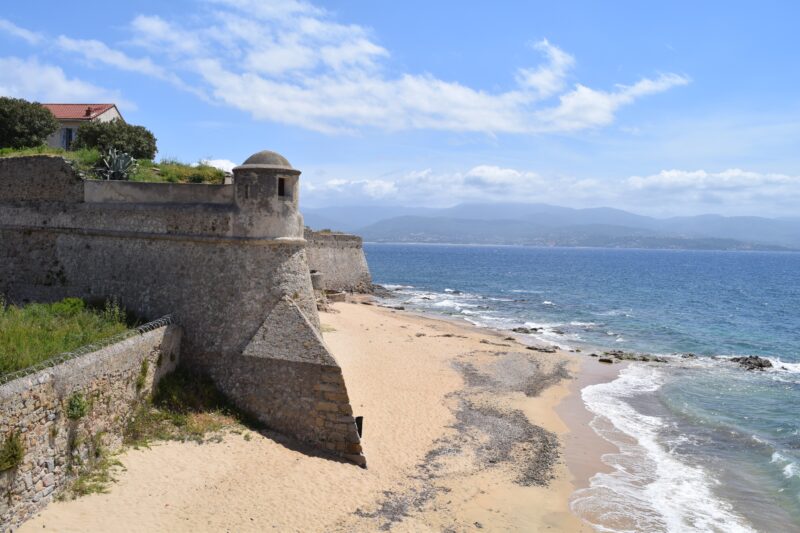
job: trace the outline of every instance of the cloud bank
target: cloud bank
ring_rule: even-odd
[[[501,91],[488,91],[426,73],[399,72],[392,68],[391,52],[378,43],[370,30],[359,25],[340,23],[334,15],[305,1],[208,0],[196,15],[169,20],[156,15],[139,15],[127,24],[128,34],[122,43],[108,43],[93,39],[76,39],[63,34],[46,45],[40,35],[0,19],[0,29],[35,46],[51,46],[60,54],[75,57],[92,66],[117,69],[164,81],[209,101],[246,112],[254,118],[327,133],[359,133],[370,130],[393,131],[419,129],[464,132],[526,134],[579,131],[611,125],[619,109],[646,97],[690,82],[686,76],[668,73],[603,90],[572,82],[576,58],[545,39],[533,44],[532,48],[542,61],[537,65],[517,68],[514,85]]]
[[[490,165],[480,165],[460,172],[435,172],[431,169],[409,172],[392,179],[353,179],[304,180],[303,185],[304,202],[315,205],[383,203],[387,205],[409,205],[444,207],[463,202],[515,202],[548,203],[578,207],[595,207],[599,205],[612,205],[633,210],[666,215],[696,214],[698,210],[728,214],[750,213],[765,216],[795,216],[800,199],[800,176],[729,169],[717,172],[701,170],[666,170],[647,176],[636,176],[615,180],[582,179],[568,176],[544,176],[536,172]],[[773,205],[773,213],[764,213],[763,205]]]

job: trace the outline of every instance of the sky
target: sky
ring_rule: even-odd
[[[575,207],[611,206],[653,216],[713,214],[800,217],[800,31],[800,3],[765,1],[644,2],[422,1],[185,0],[124,2],[4,0],[0,12],[0,94],[43,102],[116,103],[126,121],[148,127],[158,138],[159,156],[231,167],[263,148],[278,151],[300,170],[302,206],[357,205],[447,206],[467,202],[539,202]]]

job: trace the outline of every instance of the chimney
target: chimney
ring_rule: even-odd
[[[85,115],[86,117],[90,117],[92,113],[92,109],[91,106],[88,106],[85,111]]]

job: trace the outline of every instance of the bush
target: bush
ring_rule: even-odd
[[[25,450],[19,434],[15,432],[7,436],[0,450],[0,472],[16,467],[23,461]]]
[[[116,119],[108,122],[90,122],[81,126],[78,130],[77,136],[72,146],[76,148],[95,148],[104,153],[113,149],[130,154],[133,158],[152,160],[157,152],[156,139],[152,132],[142,126],[128,124],[121,120]]]
[[[76,392],[69,397],[67,409],[67,417],[72,420],[77,420],[84,417],[88,412],[89,405],[84,395],[80,392]]]
[[[59,123],[50,111],[37,103],[15,98],[0,97],[0,144],[0,148],[22,148],[38,146],[44,143],[49,135],[55,132],[59,128]]]

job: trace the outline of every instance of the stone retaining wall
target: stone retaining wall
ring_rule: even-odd
[[[307,242],[306,251],[310,270],[321,272],[323,276],[326,290],[340,291],[360,293],[372,293],[371,277],[364,252],[362,238],[355,235],[340,233],[321,233],[306,229],[304,235]]]
[[[141,399],[152,392],[161,377],[173,369],[178,362],[182,331],[178,325],[167,325],[135,336],[60,364],[0,385],[0,448],[12,434],[18,437],[24,448],[24,454],[21,464],[0,472],[0,532],[14,527],[43,507],[86,465],[90,464],[102,450],[113,451],[121,446],[125,425]],[[71,402],[73,419],[69,415]]]

